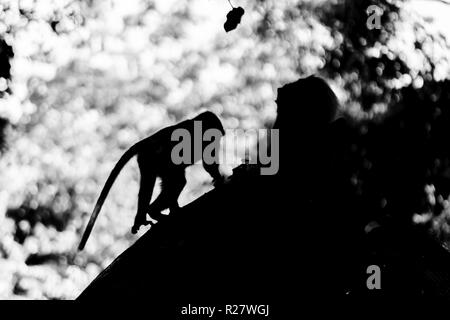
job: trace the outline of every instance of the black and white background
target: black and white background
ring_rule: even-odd
[[[163,263],[154,270],[148,270],[149,283],[167,283],[180,294],[165,299],[188,298],[191,291],[168,279],[177,271],[192,267],[196,277],[207,274],[209,280],[187,281],[191,270],[179,278],[194,291],[209,283],[209,289],[196,297],[214,296],[213,282],[224,291],[216,298],[227,304],[233,295],[226,277],[236,275],[235,290],[242,297],[274,298],[275,290],[293,285],[287,275],[305,276],[304,287],[350,296],[378,297],[405,294],[420,298],[450,297],[450,147],[450,47],[450,2],[429,0],[285,0],[232,0],[231,5],[246,9],[238,28],[226,33],[223,26],[231,6],[227,0],[0,0],[0,118],[0,299],[75,299],[113,261],[141,236],[154,232],[146,229],[135,236],[129,233],[136,209],[139,177],[135,162],[125,168],[112,190],[85,251],[77,254],[76,247],[99,192],[116,161],[130,145],[162,128],[209,109],[218,115],[227,129],[270,129],[277,116],[277,88],[313,73],[325,79],[340,99],[339,119],[345,122],[325,145],[313,133],[300,129],[310,122],[298,109],[289,120],[288,137],[281,135],[280,180],[264,181],[266,187],[259,198],[253,188],[258,182],[237,182],[187,209],[182,226],[189,226],[189,213],[208,212],[212,220],[199,219],[205,238],[192,236],[185,229],[180,237],[181,221],[160,228],[144,259]],[[331,151],[344,166],[338,177],[349,188],[330,191],[327,175],[319,173],[313,187],[314,198],[324,200],[312,205],[303,197],[313,176],[304,159],[312,156],[301,145],[307,140]],[[182,206],[190,203],[212,189],[211,180],[199,164],[187,170],[188,183],[179,200]],[[381,289],[368,290],[366,267],[377,264],[381,273]],[[249,280],[255,287],[239,286],[246,274],[260,273],[260,282]],[[252,255],[260,258],[266,254],[262,268],[251,269],[247,263]],[[243,158],[223,165],[221,170],[229,177]],[[204,272],[193,266],[188,257],[211,262]],[[158,285],[148,286],[149,296],[157,296]],[[337,283],[319,278],[322,271],[325,277],[344,279]],[[241,219],[237,213],[250,212],[255,216]],[[165,259],[179,263],[175,268],[164,264]],[[302,95],[293,103],[301,108]],[[264,207],[272,212],[257,216]],[[145,270],[138,269],[135,276],[144,276]],[[299,269],[290,262],[302,260]],[[122,275],[108,290],[124,280]],[[233,237],[250,241],[239,244]],[[271,247],[280,236],[284,241]],[[120,300],[121,288],[114,295]],[[315,269],[315,275],[303,273]]]

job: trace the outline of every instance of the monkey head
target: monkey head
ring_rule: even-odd
[[[225,131],[221,122],[217,115],[210,111],[206,111],[193,118],[194,121],[200,121],[202,122],[203,130],[214,129],[216,129],[220,131],[222,135],[225,135]]]
[[[277,118],[273,128],[289,128],[294,129],[300,126],[314,128],[322,127],[335,120],[339,103],[335,94],[327,83],[321,78],[314,76],[310,76],[285,85],[278,89],[277,99],[276,102],[278,107],[277,112]]]

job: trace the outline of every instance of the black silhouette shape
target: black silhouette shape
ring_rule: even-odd
[[[224,28],[226,32],[228,32],[234,30],[241,21],[242,16],[244,15],[245,11],[242,7],[236,7],[238,8],[233,8],[227,15],[227,19],[224,25]]]
[[[180,142],[171,140],[174,130],[181,129],[187,130],[193,140],[196,136],[196,124],[201,124],[201,138],[206,130],[215,129],[223,136],[225,132],[220,119],[213,113],[208,111],[202,113],[194,118],[179,123],[161,130],[149,137],[140,141],[128,149],[122,156],[113,169],[105,184],[94,209],[79,246],[79,250],[83,249],[89,236],[98,215],[112,185],[122,169],[129,160],[136,155],[141,175],[137,214],[132,229],[132,233],[136,233],[140,226],[150,224],[146,217],[147,212],[153,218],[158,220],[164,216],[160,212],[168,208],[173,211],[179,208],[177,200],[186,183],[185,174],[186,167],[193,164],[202,158],[204,167],[216,183],[221,181],[222,177],[219,171],[219,165],[217,161],[210,164],[204,161],[203,156],[205,146],[201,140],[201,153],[195,152],[196,141],[191,141],[190,163],[175,164],[172,158],[172,150]],[[156,178],[162,178],[161,193],[151,205],[150,202]]]
[[[6,150],[7,144],[7,129],[9,125],[9,121],[7,119],[0,117],[0,154],[4,152]]]
[[[131,302],[146,300],[158,301],[157,305],[161,307],[170,295],[172,302],[192,300],[226,301],[231,295],[235,299],[259,299],[272,302],[286,301],[280,309],[294,312],[292,300],[298,297],[294,292],[303,293],[303,303],[331,301],[336,298],[356,298],[379,303],[402,299],[450,297],[449,255],[425,234],[400,219],[372,222],[382,210],[374,205],[378,193],[385,192],[388,200],[386,208],[392,213],[411,211],[405,200],[422,178],[420,157],[411,160],[411,155],[426,154],[423,142],[418,138],[423,134],[422,124],[417,125],[418,115],[432,111],[418,106],[381,124],[375,124],[363,136],[359,125],[344,117],[334,120],[337,103],[336,97],[326,82],[316,77],[309,77],[281,87],[277,96],[278,114],[274,127],[280,130],[280,170],[274,176],[260,176],[251,164],[244,164],[234,170],[229,180],[180,210],[180,214],[171,215],[153,227],[100,274],[79,297],[80,301],[117,300]],[[360,170],[361,157],[359,153],[362,148],[368,149],[364,155],[373,161],[374,175],[366,178],[368,186],[359,186],[352,177],[355,170]],[[382,290],[368,291],[366,268],[374,264],[382,267]],[[421,97],[409,92],[408,105],[414,105]],[[449,129],[446,121],[437,125],[446,133]],[[412,127],[405,130],[404,121]],[[385,142],[389,152],[382,151]],[[444,111],[447,120],[450,112]],[[441,151],[448,155],[448,148]],[[397,197],[402,203],[393,202]]]
[[[12,46],[9,45],[4,39],[0,38],[0,78],[3,78],[9,82],[11,78],[11,60],[14,56],[14,52]],[[10,86],[8,86],[5,91],[0,91],[0,98],[2,98],[3,97],[5,92],[10,93],[11,91],[9,87]]]
[[[276,123],[280,133],[280,171],[274,175],[261,175],[248,163],[236,169],[229,180],[183,208],[175,215],[171,215],[157,224],[114,262],[80,295],[79,300],[102,299],[150,299],[170,296],[172,300],[206,298],[218,301],[232,294],[235,299],[258,298],[270,300],[288,298],[295,288],[301,288],[311,297],[328,292],[341,292],[341,286],[328,280],[338,278],[332,269],[331,257],[323,253],[328,238],[311,225],[322,227],[323,221],[334,223],[333,215],[327,214],[332,204],[319,204],[319,193],[329,193],[328,182],[339,178],[325,176],[335,168],[327,168],[333,161],[325,156],[330,153],[328,147],[333,141],[314,149],[314,144],[333,136],[328,121],[336,108],[333,92],[323,80],[312,77],[281,89],[277,100],[279,113]],[[337,181],[333,181],[333,190],[344,196],[345,192]],[[308,187],[313,181],[315,171],[319,171],[319,181],[310,191]],[[302,114],[302,108],[307,116],[327,110],[324,117],[317,116],[310,119]],[[332,106],[326,104],[324,89],[329,90]],[[324,234],[340,226],[325,224]],[[339,234],[335,230],[333,241],[339,241]],[[299,124],[307,126],[298,132]],[[313,140],[306,145],[301,145],[309,139]],[[308,204],[311,198],[314,205]]]

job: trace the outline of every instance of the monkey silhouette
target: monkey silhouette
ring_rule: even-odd
[[[178,197],[186,184],[185,169],[199,160],[202,160],[204,168],[213,179],[214,183],[221,182],[223,178],[219,170],[219,164],[217,160],[212,163],[206,162],[202,155],[207,144],[203,141],[194,141],[189,153],[192,157],[188,163],[173,163],[172,152],[178,142],[173,140],[173,133],[177,130],[185,130],[191,137],[195,137],[195,123],[201,124],[201,138],[203,133],[211,129],[217,130],[218,136],[222,137],[225,133],[224,129],[220,120],[214,113],[206,111],[193,118],[163,129],[131,146],[121,157],[112,170],[101,192],[79,245],[79,250],[83,249],[88,239],[100,211],[115,180],[127,162],[136,155],[140,173],[140,187],[138,197],[138,206],[134,224],[131,231],[136,234],[140,226],[150,224],[146,217],[147,213],[154,219],[158,220],[164,216],[160,212],[168,208],[172,212],[178,208]],[[150,204],[155,182],[157,177],[161,177],[161,194]],[[201,143],[201,153],[195,152],[195,143]],[[219,156],[215,153],[214,157]]]

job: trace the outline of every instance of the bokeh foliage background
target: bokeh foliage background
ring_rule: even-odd
[[[357,138],[353,141],[354,171],[351,177],[361,197],[374,209],[370,216],[403,215],[427,226],[445,244],[450,238],[450,216],[449,201],[450,160],[447,140],[449,123],[448,42],[431,20],[420,17],[407,1],[383,0],[285,1],[269,0],[233,1],[234,6],[243,6],[246,11],[241,24],[233,32],[225,33],[223,24],[230,7],[226,0],[92,0],[80,1],[58,0],[0,0],[0,126],[8,140],[0,161],[0,298],[74,298],[106,266],[136,239],[129,231],[136,208],[138,173],[136,165],[131,163],[117,180],[84,253],[74,255],[83,227],[104,182],[115,162],[128,146],[155,131],[206,108],[220,114],[226,128],[269,128],[276,115],[276,89],[285,83],[318,72],[331,83],[342,103],[342,115],[352,120]],[[395,171],[379,153],[397,150],[391,139],[402,145],[404,140],[395,140],[402,128],[411,128],[410,133],[418,132],[423,144],[431,147],[421,154],[419,176],[403,174],[415,181],[414,187],[399,195],[392,189],[375,190],[373,186],[388,185],[391,178],[386,172]],[[180,198],[182,204],[191,201],[210,187],[207,175],[195,165],[188,173],[188,186]],[[380,29],[367,29],[367,9],[372,3],[383,9]],[[394,158],[400,167],[412,154],[405,152]],[[380,172],[386,174],[382,183],[378,182]],[[400,179],[395,188],[410,180]]]

